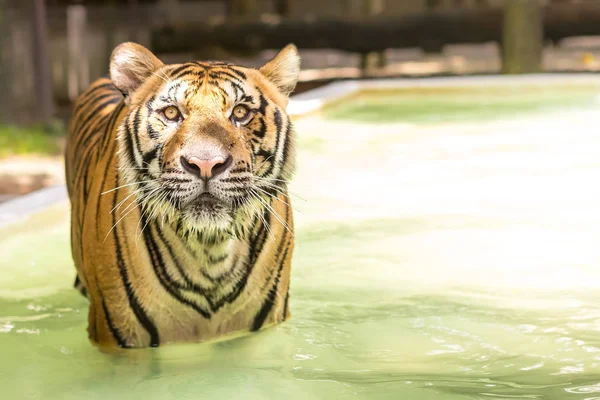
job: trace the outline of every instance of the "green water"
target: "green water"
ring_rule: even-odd
[[[165,346],[157,349],[130,350],[107,354],[90,345],[85,334],[87,302],[70,288],[74,277],[68,241],[67,204],[61,204],[20,224],[0,231],[0,355],[0,386],[2,399],[347,399],[600,399],[600,158],[600,112],[587,110],[561,111],[501,121],[484,121],[429,125],[391,124],[357,124],[344,120],[298,119],[299,173],[293,186],[295,208],[297,229],[291,293],[292,320],[277,327],[227,342]]]
[[[549,111],[569,107],[582,107],[595,102],[598,97],[599,89],[598,85],[541,85],[537,86],[509,85],[499,87],[459,88],[421,88],[369,91],[360,92],[351,98],[333,104],[325,108],[324,115],[328,118],[342,120],[350,120],[375,123],[380,122],[399,122],[430,123],[500,119],[516,115]]]

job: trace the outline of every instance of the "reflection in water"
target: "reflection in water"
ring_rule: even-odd
[[[296,203],[297,242],[292,283],[292,320],[272,329],[226,341],[193,345],[168,345],[157,349],[100,351],[88,342],[85,334],[87,303],[70,286],[75,273],[70,260],[66,204],[0,234],[4,257],[0,262],[0,349],[3,398],[81,399],[85,398],[195,399],[199,398],[288,399],[352,398],[461,399],[510,398],[535,399],[600,399],[600,247],[600,189],[596,189],[600,170],[600,140],[589,126],[598,126],[598,114],[582,111],[519,120],[417,128],[403,125],[365,125],[309,119],[298,120],[301,169],[293,189],[308,200]],[[376,166],[371,154],[378,154]]]

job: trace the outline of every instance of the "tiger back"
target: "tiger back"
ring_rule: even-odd
[[[89,300],[88,333],[91,340],[105,346],[135,347],[156,346],[164,343],[209,340],[230,334],[257,330],[289,318],[289,287],[291,260],[294,245],[292,209],[287,187],[295,166],[292,123],[284,110],[299,75],[299,58],[296,48],[290,44],[261,69],[255,69],[217,62],[194,62],[165,66],[148,50],[137,44],[126,43],[116,48],[111,58],[111,79],[98,79],[76,100],[67,138],[66,159],[67,186],[71,202],[71,239],[73,258],[77,269],[76,286]]]

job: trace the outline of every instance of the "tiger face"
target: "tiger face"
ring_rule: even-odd
[[[289,96],[298,81],[299,59],[296,47],[290,44],[260,70],[218,62],[192,62],[175,65],[165,65],[148,50],[138,44],[126,43],[115,49],[111,58],[110,72],[113,83],[125,96],[128,112],[118,132],[119,150],[119,170],[149,217],[160,217],[177,224],[180,229],[216,234],[238,232],[252,216],[270,206],[265,199],[283,190],[294,169],[293,132],[290,120],[285,111]]]

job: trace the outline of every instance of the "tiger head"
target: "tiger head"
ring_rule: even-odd
[[[286,111],[289,96],[297,82],[300,67],[298,51],[294,45],[288,45],[269,62],[259,69],[247,68],[223,62],[192,62],[166,66],[145,47],[132,43],[124,43],[116,48],[111,56],[110,73],[112,82],[125,95],[126,115],[118,129],[119,154],[119,171],[151,217],[167,218],[190,231],[218,234],[236,232],[252,213],[263,212],[269,207],[268,198],[283,192],[294,170],[293,128]]]

